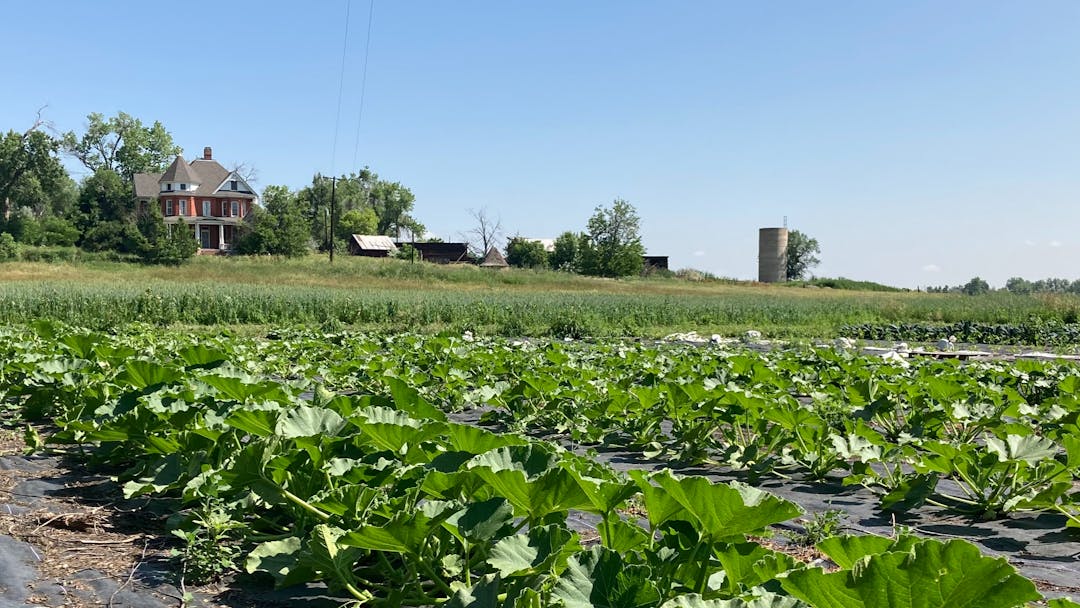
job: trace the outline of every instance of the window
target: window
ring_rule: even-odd
[[[172,199],[165,199],[165,215],[170,216],[174,215],[174,207]]]
[[[231,201],[231,216],[235,217],[239,215],[239,202],[234,200],[235,201]]]
[[[177,215],[184,216],[188,215],[188,208],[187,199],[181,199],[177,201],[179,210]]]
[[[166,183],[165,186],[166,191],[172,191],[173,189],[173,184],[171,183]]]
[[[212,216],[211,207],[211,201],[205,199],[202,203],[202,216]]]
[[[234,191],[238,190],[238,181],[236,180],[231,180],[230,183],[230,189]]]
[[[180,183],[179,186],[180,186],[180,190],[187,190],[187,188],[188,184],[184,183]]]
[[[227,201],[221,201],[221,216],[224,217],[230,216],[229,215],[228,209],[228,205]]]

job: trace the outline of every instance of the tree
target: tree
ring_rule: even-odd
[[[165,225],[158,206],[152,207],[139,213],[137,224],[140,232],[144,238],[143,245],[139,252],[139,256],[145,263],[176,266],[189,261],[197,252],[199,245],[188,226],[181,223],[170,227]]]
[[[150,126],[145,126],[140,120],[121,111],[114,117],[107,118],[98,112],[87,115],[87,129],[80,138],[72,131],[64,134],[62,140],[63,148],[93,172],[104,169],[116,172],[128,183],[136,173],[163,172],[175,156],[182,154],[182,148],[174,143],[171,135],[157,120]]]
[[[133,222],[136,202],[129,183],[125,182],[116,172],[108,169],[100,169],[84,181],[80,192],[77,209],[75,214],[76,224],[82,234],[79,245],[90,250],[113,250],[125,253],[133,253],[139,250],[141,236]]]
[[[553,251],[549,257],[549,262],[551,269],[573,272],[579,272],[579,252],[580,244],[585,236],[567,231],[555,239]]]
[[[1008,292],[1016,294],[1025,295],[1031,294],[1034,291],[1032,283],[1020,277],[1013,277],[1006,280],[1005,288]]]
[[[990,291],[990,287],[988,283],[979,277],[974,277],[961,288],[961,292],[967,295],[979,295],[987,293]]]
[[[788,235],[786,254],[786,280],[800,280],[805,278],[810,268],[817,266],[821,262],[817,256],[820,252],[820,247],[817,240],[797,230],[791,230]]]
[[[620,277],[640,274],[642,270],[644,249],[639,234],[639,218],[634,207],[624,200],[616,199],[611,208],[597,207],[587,226],[587,237],[579,245],[580,269],[583,274],[610,277]]]
[[[330,178],[317,174],[313,178],[312,184],[297,193],[298,198],[307,211],[306,215],[311,227],[311,236],[323,249],[327,247],[329,211],[332,198],[335,202],[334,214],[340,221],[348,211],[369,209],[376,217],[376,227],[367,233],[399,237],[403,231],[418,235],[423,234],[424,226],[411,215],[415,198],[411,192],[399,183],[382,180],[371,169],[365,168],[359,172],[347,174],[337,178],[335,187]]]
[[[521,237],[514,237],[509,240],[506,249],[506,260],[509,265],[521,268],[547,268],[549,256],[542,243],[538,241],[525,239]]]
[[[30,208],[34,216],[38,217],[57,208],[70,206],[73,190],[70,180],[58,157],[60,143],[41,129],[47,125],[40,113],[30,128],[23,132],[9,131],[0,138],[0,221],[8,218],[13,209],[24,207]]]
[[[497,247],[502,237],[502,231],[501,218],[491,216],[485,207],[478,210],[468,209],[469,215],[474,219],[474,226],[465,233],[465,239],[474,255],[481,258],[493,247]]]
[[[362,208],[360,209],[352,209],[343,213],[337,221],[337,235],[339,239],[349,240],[353,234],[357,234],[366,235],[375,234],[377,230],[378,219],[372,209],[368,208]]]
[[[284,186],[269,186],[263,190],[263,208],[253,208],[253,228],[239,239],[237,246],[238,252],[246,254],[269,254],[296,257],[306,255],[309,251],[311,231],[307,208],[297,195]]]

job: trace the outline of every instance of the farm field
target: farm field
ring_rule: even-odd
[[[1077,591],[1080,505],[1075,486],[1080,464],[1080,376],[1073,365],[1054,362],[887,361],[841,350],[800,347],[763,353],[737,346],[651,344],[622,340],[560,341],[279,329],[260,336],[210,335],[146,328],[99,333],[41,321],[0,336],[0,388],[11,427],[26,426],[29,446],[117,479],[125,496],[167,520],[190,582],[231,573],[251,584],[324,583],[335,596],[367,605],[732,607],[749,606],[1022,606]],[[935,590],[917,599],[906,595],[912,587]]]
[[[772,338],[817,339],[841,335],[874,339],[937,339],[959,331],[955,328],[937,329],[942,324],[978,323],[990,329],[968,336],[974,341],[987,336],[1010,344],[1036,338],[1042,345],[1067,346],[1080,337],[1080,298],[1072,296],[1016,296],[1005,292],[975,297],[907,292],[869,292],[658,278],[611,281],[551,272],[513,270],[494,272],[474,267],[454,267],[362,258],[341,258],[331,267],[322,259],[229,259],[205,256],[179,268],[145,267],[121,263],[0,263],[0,323],[24,323],[45,318],[100,330],[137,322],[236,329],[305,323],[329,329],[350,328],[389,331],[464,332],[508,336],[617,336],[660,337],[685,330],[734,336],[753,328]],[[895,327],[920,327],[919,331],[895,331]],[[1013,330],[998,331],[1002,325],[1014,326]]]

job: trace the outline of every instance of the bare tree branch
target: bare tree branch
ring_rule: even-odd
[[[468,212],[475,222],[474,227],[463,234],[469,246],[477,256],[485,256],[491,247],[498,246],[503,236],[503,232],[500,217],[490,215],[486,207],[477,210],[469,209]]]

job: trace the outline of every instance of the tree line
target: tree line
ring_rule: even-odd
[[[132,180],[137,173],[162,173],[183,150],[159,120],[149,124],[123,112],[111,117],[98,113],[89,113],[85,131],[55,134],[40,114],[26,130],[9,130],[0,137],[0,260],[13,258],[21,247],[77,247],[88,252],[109,252],[151,263],[178,264],[194,255],[199,247],[193,233],[182,230],[167,230],[157,205],[138,207]],[[324,251],[334,242],[342,249],[350,234],[422,234],[424,227],[412,214],[414,195],[399,183],[381,179],[373,171],[366,169],[332,179],[316,174],[310,186],[294,191],[284,186],[268,186],[263,193],[263,207],[255,207],[251,219],[235,245],[237,252],[251,254],[306,255],[313,245]],[[77,160],[88,172],[80,182],[72,178],[61,161],[64,155]],[[329,229],[331,216],[335,219],[333,235]]]
[[[968,295],[979,295],[996,291],[1005,292],[1021,295],[1044,294],[1073,294],[1080,295],[1080,279],[1071,281],[1063,278],[1050,278],[1031,281],[1020,277],[1013,277],[1008,279],[1003,287],[999,289],[993,289],[983,278],[975,277],[963,285],[951,286],[934,286],[925,288],[928,293],[960,293]]]

